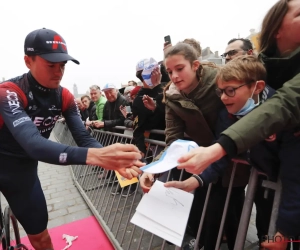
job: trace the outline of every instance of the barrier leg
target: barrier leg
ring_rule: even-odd
[[[238,229],[238,232],[236,238],[234,250],[240,250],[244,248],[244,246],[247,234],[252,208],[257,184],[258,177],[258,173],[256,169],[252,168],[250,176],[248,185],[244,204],[242,212]]]
[[[270,220],[269,228],[268,233],[270,235],[275,235],[277,230],[276,229],[276,222],[278,214],[278,212],[281,196],[282,187],[281,185],[281,181],[278,177],[278,181],[276,183],[269,181],[265,180],[262,182],[262,186],[268,188],[275,190],[274,200],[273,203],[272,212]]]
[[[222,216],[222,219],[220,225],[217,241],[216,245],[215,250],[218,250],[221,243],[221,241],[223,234],[223,230],[225,222],[228,209],[228,207],[232,190],[233,184],[233,182],[237,165],[236,161],[235,163],[234,161],[234,165],[233,167],[231,176],[229,185],[227,194],[226,199]]]
[[[198,230],[196,239],[195,244],[194,250],[197,250],[199,243],[202,230],[204,221],[207,208],[208,202],[209,199],[212,186],[212,183],[210,183],[208,189],[204,205],[201,218],[200,221]]]

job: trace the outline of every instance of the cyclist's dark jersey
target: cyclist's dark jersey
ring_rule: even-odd
[[[89,135],[81,121],[77,106],[72,95],[66,88],[60,87],[56,89],[49,89],[40,85],[29,72],[13,79],[7,81],[0,84],[0,160],[2,155],[10,156],[19,158],[32,159],[49,163],[62,165],[75,164],[86,164],[87,151],[87,147],[94,147],[98,148],[102,147],[96,140]],[[62,115],[64,117],[73,136],[79,148],[61,144],[48,140],[48,139],[57,119]]]

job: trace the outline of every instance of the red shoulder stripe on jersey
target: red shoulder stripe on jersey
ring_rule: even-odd
[[[22,90],[22,89],[17,86],[17,85],[12,82],[7,82],[0,84],[0,88],[4,88],[13,92],[17,92],[16,93],[20,98],[20,100],[23,104],[24,110],[27,107],[28,103],[28,101],[25,94]],[[4,122],[4,121],[1,115],[0,118],[0,129],[3,126]]]
[[[10,82],[6,82],[1,84],[0,83],[0,88],[5,88],[16,92],[17,94],[21,99],[18,101],[21,101],[23,104],[24,110],[27,107],[28,103],[28,101],[25,94],[22,89],[15,84],[16,83]]]
[[[74,97],[70,92],[68,89],[64,88],[62,88],[62,112],[65,112],[67,109],[72,108],[76,108],[76,106],[75,102]]]

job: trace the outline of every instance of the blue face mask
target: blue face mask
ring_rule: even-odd
[[[254,109],[255,107],[259,105],[260,101],[259,98],[259,94],[258,97],[258,101],[255,105],[254,99],[252,98],[255,90],[256,89],[257,81],[254,89],[250,98],[248,98],[247,102],[245,104],[239,111],[234,114],[234,115],[239,116],[244,116]]]

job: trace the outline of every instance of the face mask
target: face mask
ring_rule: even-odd
[[[257,81],[254,89],[250,98],[248,98],[247,102],[245,104],[239,111],[234,114],[234,115],[239,116],[245,116],[247,114],[257,106],[258,106],[260,102],[259,98],[259,94],[258,97],[258,101],[255,105],[254,99],[252,98],[255,90],[256,89]]]

